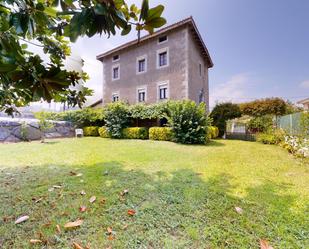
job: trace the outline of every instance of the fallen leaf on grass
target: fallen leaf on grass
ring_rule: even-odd
[[[92,203],[96,201],[96,196],[92,196],[89,200],[90,203]]]
[[[70,176],[74,176],[78,174],[77,173],[73,171],[70,171],[69,174]]]
[[[114,240],[115,238],[113,235],[109,235],[108,238],[108,240]]]
[[[270,246],[268,241],[266,240],[260,239],[260,249],[275,249],[271,246]]]
[[[122,228],[122,230],[126,230],[128,226],[128,224],[125,224]]]
[[[57,223],[56,228],[57,233],[61,233],[61,229],[59,225]]]
[[[83,220],[79,219],[81,220],[77,220],[73,222],[69,222],[64,225],[64,228],[75,228],[81,226],[83,224]]]
[[[243,213],[243,209],[239,207],[235,207],[235,209],[237,213],[242,214]]]
[[[136,211],[132,209],[130,209],[127,211],[128,215],[133,216],[136,214]]]
[[[84,174],[80,173],[79,173],[75,176],[80,177]]]
[[[86,195],[86,193],[83,189],[80,193],[82,195]]]
[[[30,244],[39,244],[43,242],[42,240],[36,239],[30,239]]]
[[[113,233],[113,231],[111,227],[108,227],[107,230],[107,234],[109,234],[109,235]]]
[[[18,224],[24,222],[29,219],[29,216],[25,215],[26,216],[22,216],[18,218],[15,222],[15,224]]]
[[[85,206],[80,206],[79,211],[81,212],[85,212],[87,209],[87,207]]]
[[[73,242],[73,248],[76,249],[83,249],[83,247],[78,244],[79,243]]]
[[[129,191],[130,190],[126,189],[124,190],[119,194],[122,196],[123,196],[129,193]]]
[[[53,188],[56,189],[61,189],[63,187],[59,185],[53,185]]]

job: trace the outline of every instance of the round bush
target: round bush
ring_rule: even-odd
[[[83,130],[84,136],[99,136],[98,129],[100,128],[97,126],[87,126],[89,127],[84,127]]]

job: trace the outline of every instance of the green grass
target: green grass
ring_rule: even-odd
[[[38,142],[11,144],[0,144],[0,248],[38,248],[72,248],[72,243],[77,242],[85,246],[89,241],[92,249],[112,247],[119,248],[259,248],[259,238],[267,239],[274,248],[309,248],[309,168],[308,161],[297,159],[279,147],[250,142],[217,140],[206,146],[188,146],[165,142],[133,140],[114,140],[98,138],[52,140],[44,144]],[[74,230],[63,230],[63,224],[79,218],[84,219],[82,226]],[[29,245],[29,239],[41,238],[47,243],[46,247]],[[18,225],[14,224],[15,219],[24,214],[30,215],[30,219]],[[115,234],[114,240],[109,240],[106,231],[107,227],[112,227]],[[119,193],[127,188],[130,192],[121,200]],[[89,209],[84,213],[79,212],[80,205],[86,205]],[[127,214],[128,209],[136,209],[136,215],[132,217]],[[88,200],[93,195],[97,196],[97,201],[91,205]],[[62,189],[48,190],[54,185],[63,185]],[[62,233],[56,233],[56,224],[62,226]],[[244,214],[238,214],[234,207],[241,207]],[[71,176],[70,171],[84,174],[81,176]],[[86,196],[80,196],[80,190],[85,190]],[[37,204],[33,199],[43,198]],[[105,198],[105,203],[100,201]]]

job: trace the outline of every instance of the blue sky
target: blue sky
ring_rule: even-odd
[[[164,14],[169,24],[173,23],[192,15],[209,50],[215,65],[209,72],[210,84],[211,107],[217,102],[229,101],[240,102],[263,97],[279,96],[294,102],[298,100],[309,96],[309,0],[303,0],[214,0],[150,0],[150,5],[163,4],[166,8]],[[87,84],[97,91],[93,99],[100,97],[102,86],[102,69],[100,64],[94,60],[96,55],[119,45],[136,37],[136,33],[132,31],[129,36],[122,37],[118,35],[109,39],[103,37],[85,38],[79,39],[77,43],[73,45],[73,51],[79,53],[86,61],[85,68],[92,80]],[[131,1],[127,2],[140,4],[141,1]]]

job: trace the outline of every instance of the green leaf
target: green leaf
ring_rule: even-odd
[[[149,21],[153,19],[161,17],[162,14],[164,10],[164,6],[162,5],[158,5],[157,7],[149,9],[148,14],[146,20],[147,21]]]
[[[44,11],[48,16],[55,17],[57,16],[57,10],[55,8],[51,7],[45,7]]]
[[[149,1],[147,0],[143,0],[141,11],[140,18],[139,17],[140,22],[142,20],[146,20],[148,14],[149,6]]]
[[[158,18],[156,18],[149,21],[145,23],[147,27],[148,26],[155,28],[159,28],[166,24],[166,20],[164,18],[160,17]]]
[[[126,28],[122,30],[121,35],[124,36],[128,34],[131,30],[132,26],[131,25],[127,25],[127,27]]]
[[[0,72],[3,73],[9,72],[15,70],[17,67],[17,65],[9,64],[2,64],[1,62],[0,67]]]

